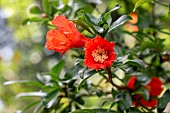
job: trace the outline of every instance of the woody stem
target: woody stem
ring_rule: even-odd
[[[107,82],[109,82],[115,87],[118,89],[126,89],[126,87],[122,87],[117,85],[113,82],[112,77],[111,68],[108,67],[107,69],[108,73],[108,77],[109,76],[107,80],[109,81]]]

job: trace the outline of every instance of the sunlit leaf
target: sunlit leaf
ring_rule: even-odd
[[[143,51],[148,48],[155,48],[156,46],[156,44],[154,42],[148,41],[146,42],[141,43],[140,50]]]
[[[28,92],[24,93],[19,93],[16,97],[16,98],[25,97],[34,96],[43,97],[47,96],[47,93],[43,92]]]
[[[22,23],[22,25],[26,25],[29,21],[29,18],[25,19],[24,19]]]
[[[22,84],[20,83],[25,84],[32,85],[35,86],[40,87],[44,86],[40,83],[36,81],[24,80],[18,80],[14,81],[8,81],[3,83],[3,85],[7,85],[18,84]]]
[[[98,26],[94,26],[95,30],[96,30],[100,33],[103,33],[104,31],[104,29]]]
[[[134,10],[133,8],[133,12],[140,6],[145,3],[150,2],[152,2],[152,0],[138,0],[135,5]]]
[[[42,0],[42,6],[44,11],[48,14],[49,12],[49,5],[48,0]]]
[[[109,32],[118,27],[125,23],[127,21],[131,19],[131,17],[127,15],[122,15],[122,16],[118,18],[115,22],[112,23],[108,31]]]
[[[43,20],[42,18],[37,17],[33,17],[28,20],[31,22],[39,22]]]
[[[37,14],[42,14],[42,12],[38,6],[34,6],[30,8],[30,13]]]
[[[59,78],[59,76],[63,68],[65,63],[64,60],[61,60],[59,63],[54,66],[51,70],[51,74],[55,76],[57,78]]]

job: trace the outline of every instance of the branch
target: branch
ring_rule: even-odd
[[[114,83],[112,79],[112,77],[111,68],[107,68],[109,78],[105,77],[107,80],[109,82],[115,87],[118,89],[127,89],[127,87],[123,86],[119,86]]]

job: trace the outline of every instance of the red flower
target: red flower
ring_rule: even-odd
[[[163,84],[160,79],[154,76],[155,77],[152,77],[151,81],[145,86],[144,86],[149,92],[151,98],[157,96],[161,95],[160,94],[163,90],[162,86]],[[134,96],[133,94],[133,103],[135,106],[139,106],[141,104],[147,107],[155,107],[157,105],[157,101],[156,99],[152,99],[146,100],[140,95],[139,94],[135,94]],[[134,76],[128,81],[127,86],[128,88],[133,89],[134,89],[135,86],[136,76]],[[139,101],[140,103],[140,104],[138,103]]]
[[[141,104],[147,107],[155,107],[157,104],[157,100],[156,99],[146,100],[142,98],[141,97],[140,102]]]
[[[135,84],[136,76],[133,76],[128,82],[127,84],[128,88],[133,89],[135,88]]]
[[[86,37],[83,36],[76,28],[72,21],[70,21],[64,16],[57,16],[52,20],[52,24],[56,26],[59,29],[55,30],[51,30],[47,32],[46,37],[46,47],[50,50],[55,50],[57,52],[61,52],[59,53],[64,54],[68,49],[73,48],[79,48],[84,47],[85,43]]]
[[[140,95],[137,94],[132,97],[134,101],[133,100],[133,105],[136,106],[141,106],[142,105],[146,107],[151,107],[151,108],[156,106],[157,104],[157,100],[156,99],[152,99],[146,100]]]
[[[96,36],[96,38],[92,39],[88,39],[86,40],[85,49],[85,59],[84,64],[89,67],[89,68],[98,70],[99,69],[104,69],[108,66],[111,66],[113,62],[116,58],[116,53],[115,55],[114,48],[115,44],[113,42],[109,42],[105,39],[104,39],[100,36]]]
[[[151,81],[150,82],[146,87],[148,89],[151,96],[156,96],[160,95],[160,94],[163,90],[162,86],[163,84],[160,79],[156,77],[152,77]]]

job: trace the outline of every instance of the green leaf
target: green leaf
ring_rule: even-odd
[[[20,93],[15,97],[17,98],[30,96],[34,96],[43,97],[47,96],[47,93],[43,92],[28,92],[24,93]]]
[[[117,3],[115,5],[109,12],[112,12],[117,10],[122,7]]]
[[[57,99],[59,94],[59,89],[55,89],[55,90],[51,92],[44,98],[43,98],[42,102],[46,109],[47,108],[51,108],[54,104],[55,103],[59,102],[58,101]]]
[[[30,8],[30,13],[37,14],[42,14],[42,12],[38,6],[34,6]]]
[[[43,20],[42,18],[37,17],[33,17],[28,20],[31,22],[39,22]]]
[[[110,110],[108,109],[99,108],[97,109],[91,109],[97,113],[120,113],[117,111]]]
[[[93,110],[89,109],[82,109],[74,111],[71,113],[97,113]]]
[[[65,63],[64,60],[62,60],[51,69],[50,73],[53,75],[57,78],[59,78],[59,76],[63,68]]]
[[[145,100],[149,100],[150,94],[149,96],[149,92],[146,88],[142,88],[137,91],[133,93],[136,94],[141,94],[144,98]]]
[[[158,101],[158,110],[160,113],[163,112],[163,111],[165,108],[168,102],[170,102],[170,90],[167,90]]]
[[[82,85],[87,81],[87,79],[91,77],[92,75],[87,77],[81,81],[80,82],[78,86],[78,89],[81,89]]]
[[[101,4],[103,2],[100,0],[86,0],[86,2],[91,3],[97,4]]]
[[[49,5],[48,0],[42,0],[42,6],[44,11],[48,14],[49,12]]]
[[[35,81],[25,80],[19,80],[21,81],[15,80],[17,81],[8,81],[3,83],[3,85],[7,85],[18,84],[22,84],[20,83],[25,84],[32,85],[35,86],[40,87],[44,86],[40,83]]]
[[[101,17],[103,22],[105,23],[106,21],[109,26],[110,24],[112,19],[111,18],[111,14],[110,16],[111,12],[112,12],[119,9],[120,8],[122,7],[117,3],[116,4],[111,10],[106,13],[104,13],[102,17]]]
[[[117,3],[116,4],[110,11],[109,11],[105,13],[103,13],[101,17],[103,21],[108,23],[109,26],[110,24],[111,19],[110,21],[111,18],[111,14],[110,16],[111,12],[112,12],[119,9],[120,8],[122,7]]]
[[[84,77],[84,73],[86,69],[87,68],[82,68],[84,69],[80,69],[78,73],[79,76],[82,80]]]
[[[131,17],[127,15],[122,15],[122,16],[118,18],[115,22],[112,23],[108,31],[109,32],[118,27],[125,23],[126,21],[131,20]]]
[[[156,44],[154,42],[148,41],[147,42],[143,42],[140,47],[140,50],[143,51],[148,48],[155,48],[156,46]]]
[[[91,29],[89,25],[84,22],[84,18],[82,16],[80,17],[76,20],[72,20],[74,23],[80,26],[84,29],[88,31],[89,33],[94,34],[95,34],[93,30]]]
[[[130,54],[128,52],[126,55],[122,57],[118,57],[117,60],[117,62],[124,63],[127,59]]]
[[[85,102],[84,101],[82,98],[83,97],[78,96],[80,97],[76,97],[75,101],[82,105],[84,105]]]
[[[142,60],[130,60],[126,62],[125,61],[125,66],[126,64],[138,67],[145,70],[147,66],[145,64]]]
[[[152,2],[152,0],[138,0],[135,5],[134,10],[133,8],[133,12],[140,6],[145,3],[150,2]]]
[[[34,106],[38,104],[39,103],[41,102],[39,101],[35,101],[37,102],[34,102],[26,106],[22,111],[23,112],[24,112]]]
[[[24,19],[22,23],[22,25],[26,25],[29,21],[29,18],[25,19]]]
[[[115,103],[116,101],[118,103],[118,107],[122,110],[124,110],[130,108],[132,104],[132,100],[130,94],[127,92],[122,92],[118,94],[115,96]]]
[[[103,33],[104,31],[104,29],[103,28],[98,26],[94,26],[95,30],[99,32],[99,33]]]
[[[137,81],[139,81],[141,85],[145,86],[146,85],[150,82],[151,78],[147,75],[143,73],[133,73],[133,75],[136,75],[137,79]]]
[[[86,21],[87,22],[93,25],[98,25],[99,21],[99,19],[88,13],[84,13],[84,17]]]

